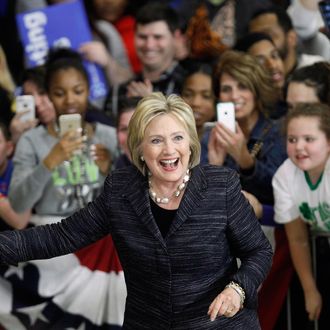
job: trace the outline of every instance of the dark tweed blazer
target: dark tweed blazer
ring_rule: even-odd
[[[256,311],[257,303],[257,290],[271,266],[272,251],[249,204],[241,193],[238,176],[232,170],[208,165],[204,167],[195,166],[174,220],[164,240],[151,213],[147,179],[133,166],[115,171],[107,178],[103,193],[85,208],[58,224],[47,226],[41,226],[22,231],[0,233],[0,259],[2,263],[16,264],[21,261],[51,257],[72,252],[97,240],[111,232],[125,273],[128,294],[127,298],[124,325],[124,329],[180,329],[184,330],[221,329],[259,329],[259,324]],[[244,308],[232,318],[218,317],[214,322],[210,321],[207,313],[209,305],[231,279],[236,281],[244,288],[247,297]],[[241,260],[241,267],[237,268],[236,258]]]

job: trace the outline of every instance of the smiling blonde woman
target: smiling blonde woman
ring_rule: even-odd
[[[199,165],[199,142],[191,109],[180,97],[172,95],[168,97],[156,92],[141,100],[129,124],[128,144],[132,153],[133,165],[112,172],[107,178],[101,195],[85,208],[53,226],[40,226],[30,230],[0,234],[0,262],[14,264],[22,260],[47,258],[72,252],[100,239],[111,232],[124,270],[127,287],[127,294],[124,329],[189,329],[194,330],[231,328],[260,329],[257,313],[257,291],[271,266],[272,252],[269,242],[264,235],[252,209],[242,193],[237,175],[232,171],[223,167]],[[241,260],[241,268],[237,264],[237,257]]]

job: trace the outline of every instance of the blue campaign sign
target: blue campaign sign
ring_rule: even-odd
[[[28,67],[32,67],[44,64],[49,48],[54,47],[69,47],[77,50],[81,44],[92,40],[92,37],[84,7],[80,0],[67,2],[58,4],[20,14],[16,16],[18,28],[25,52]],[[107,86],[104,74],[100,67],[94,63],[85,61],[85,65],[90,78],[90,89],[91,99],[97,99],[105,96],[107,92]]]

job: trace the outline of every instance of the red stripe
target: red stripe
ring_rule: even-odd
[[[114,246],[113,241],[110,235],[109,235],[104,238],[76,252],[75,254],[78,258],[80,260],[80,264],[87,267],[92,270],[98,270],[106,272],[110,272],[113,271],[117,272],[122,271],[122,269],[118,255]]]
[[[282,307],[285,301],[288,290],[292,277],[294,269],[292,263],[290,255],[289,247],[284,228],[280,227],[281,228],[275,228],[275,243],[276,243],[272,266],[270,272],[262,286],[259,295],[259,306],[258,311],[261,327],[264,330],[272,330],[275,325]]]

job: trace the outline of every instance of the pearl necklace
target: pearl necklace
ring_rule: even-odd
[[[148,173],[149,177],[149,194],[152,199],[158,204],[168,204],[173,197],[174,197],[178,198],[183,190],[184,190],[186,186],[188,181],[189,181],[190,177],[189,169],[188,169],[185,176],[184,175],[183,182],[180,184],[179,184],[177,188],[172,195],[173,196],[167,197],[158,197],[154,190],[153,189],[151,182],[151,179],[152,175],[150,172]]]

